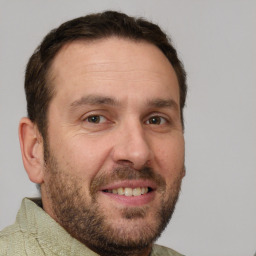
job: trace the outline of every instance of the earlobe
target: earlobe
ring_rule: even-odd
[[[22,118],[19,125],[19,137],[22,156],[24,166],[29,177],[32,182],[40,184],[43,182],[43,170],[44,166],[43,149],[43,140],[41,135],[38,130],[37,126],[28,118]]]

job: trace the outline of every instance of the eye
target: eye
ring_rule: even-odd
[[[153,116],[149,118],[146,122],[146,124],[159,125],[164,124],[168,121],[163,117],[159,116]]]
[[[98,124],[101,123],[106,122],[106,118],[104,116],[98,115],[93,115],[88,117],[83,121],[86,121],[90,123]]]

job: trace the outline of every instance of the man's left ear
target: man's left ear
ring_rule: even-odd
[[[21,119],[19,126],[19,137],[22,156],[24,166],[29,177],[32,182],[39,184],[43,182],[44,159],[43,150],[43,139],[36,125],[28,118],[25,117]]]

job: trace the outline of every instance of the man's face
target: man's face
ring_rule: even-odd
[[[107,251],[110,247],[118,253],[119,248],[134,250],[148,247],[159,235],[168,222],[178,197],[181,181],[184,174],[184,141],[180,115],[178,82],[174,71],[168,60],[158,48],[146,42],[136,42],[124,39],[110,38],[92,42],[76,41],[64,46],[54,59],[51,69],[51,76],[55,91],[55,95],[49,106],[47,148],[45,148],[46,167],[44,171],[44,181],[42,185],[42,197],[44,209],[72,235],[98,252]],[[110,251],[110,255],[115,253]]]

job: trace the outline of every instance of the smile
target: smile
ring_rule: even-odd
[[[147,187],[140,187],[134,188],[124,187],[126,188],[121,187],[120,188],[114,189],[109,189],[102,191],[105,192],[119,195],[128,196],[126,197],[136,196],[140,196],[144,194],[146,194],[151,191],[151,188]]]

